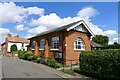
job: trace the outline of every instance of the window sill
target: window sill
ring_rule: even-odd
[[[85,51],[85,49],[74,49],[74,51]]]
[[[52,51],[59,51],[59,49],[49,49]]]
[[[41,50],[46,50],[44,49],[38,49]]]
[[[30,50],[34,50],[36,49],[32,49]]]

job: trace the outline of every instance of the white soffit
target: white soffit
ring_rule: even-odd
[[[94,34],[88,26],[82,19],[80,22],[68,28],[67,27],[67,31],[69,31],[74,28],[81,24],[83,24],[88,31],[89,31],[92,36],[94,36]]]

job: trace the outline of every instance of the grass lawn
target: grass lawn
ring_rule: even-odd
[[[80,77],[85,78],[87,77],[83,75],[76,72],[80,71],[80,69],[78,68],[73,68],[75,69],[70,70],[72,69],[62,71],[64,70],[61,71],[68,74],[69,74],[73,76],[82,76]],[[90,78],[89,76],[88,80],[96,80],[98,79]]]
[[[70,70],[72,69],[64,70],[61,71],[68,74],[69,74],[73,76],[79,76],[86,77],[83,75],[79,74],[74,71],[79,70],[79,68],[73,68],[75,69]]]

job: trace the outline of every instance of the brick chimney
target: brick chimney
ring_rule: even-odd
[[[8,35],[7,33],[8,37],[12,37],[12,34],[9,33]]]
[[[18,38],[19,38],[19,35],[14,36]]]

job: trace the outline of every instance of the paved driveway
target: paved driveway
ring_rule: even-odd
[[[35,63],[26,61],[18,59],[6,57],[4,57],[3,60],[3,77],[6,78],[62,78],[56,74],[55,74],[50,71],[44,68],[46,67],[38,65]]]

